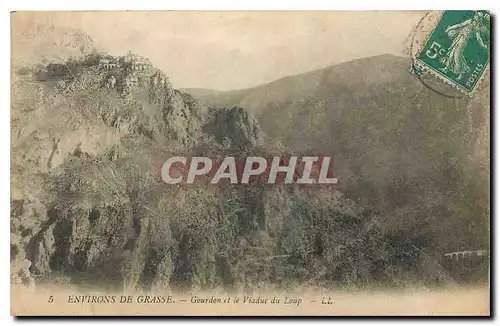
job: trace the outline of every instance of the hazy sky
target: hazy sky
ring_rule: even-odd
[[[305,72],[352,59],[387,53],[401,55],[409,35],[423,13],[419,12],[396,12],[148,12],[109,12],[37,13],[34,20],[44,24],[49,22],[62,27],[71,27],[83,30],[102,48],[113,54],[123,55],[129,50],[147,57],[167,74],[176,88],[197,87],[225,90],[250,87],[290,75]]]

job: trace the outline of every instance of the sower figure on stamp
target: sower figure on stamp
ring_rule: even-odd
[[[450,71],[457,75],[457,79],[460,80],[463,76],[465,74],[471,71],[471,70],[464,56],[464,52],[467,45],[472,37],[476,38],[481,47],[488,49],[487,43],[483,39],[483,34],[489,35],[488,20],[490,15],[480,12],[476,12],[472,18],[464,21],[464,22],[450,26],[445,31],[448,37],[452,38],[452,43],[444,57],[440,61],[445,66],[441,70],[446,73],[446,72]]]

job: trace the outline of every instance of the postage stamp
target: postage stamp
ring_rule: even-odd
[[[416,55],[415,65],[420,69],[429,73],[451,84],[464,93],[472,93],[478,84],[489,64],[490,40],[490,14],[486,11],[444,11],[437,24],[428,37],[424,45]]]

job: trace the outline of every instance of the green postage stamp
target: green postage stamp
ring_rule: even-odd
[[[424,45],[416,56],[416,65],[453,85],[462,92],[471,93],[475,88],[482,77],[489,63],[490,41],[490,15],[488,11],[444,11],[436,26],[429,35]]]

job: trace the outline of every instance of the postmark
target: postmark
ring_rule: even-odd
[[[463,94],[472,95],[476,89],[488,68],[490,53],[490,14],[486,11],[445,11],[433,19],[437,22],[425,41],[415,54],[412,68],[414,72],[420,75],[431,75],[450,85]]]

